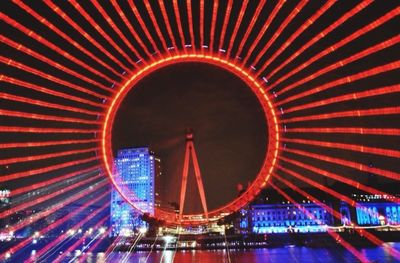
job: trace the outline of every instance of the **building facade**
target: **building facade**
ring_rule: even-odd
[[[150,215],[154,215],[157,202],[159,196],[156,192],[156,178],[160,176],[160,159],[156,158],[153,152],[146,147],[140,148],[132,148],[119,150],[114,162],[114,178],[120,189],[139,210]],[[111,192],[111,218],[112,236],[125,235],[130,235],[135,230],[148,224],[140,219],[140,212],[124,200],[114,187]]]
[[[384,225],[393,226],[400,225],[400,204],[395,202],[396,196],[387,196],[384,198],[380,195],[359,195],[353,194],[351,197],[357,201],[355,205],[355,217],[353,220],[357,225],[364,226],[375,226]],[[341,210],[350,210],[347,204],[342,204]],[[342,218],[344,218],[346,214],[342,213]],[[393,202],[389,201],[393,198]]]
[[[293,204],[289,203],[285,203],[283,204],[266,204],[252,205],[241,223],[242,228],[247,226],[252,233],[260,234],[263,233],[276,233],[299,232],[327,232],[327,227],[333,224],[333,216],[318,204],[314,203],[305,203],[300,205],[305,209],[303,210],[300,209]]]

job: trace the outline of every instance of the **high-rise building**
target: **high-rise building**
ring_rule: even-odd
[[[160,159],[156,158],[154,154],[146,147],[141,148],[132,148],[119,150],[114,162],[115,180],[119,188],[134,205],[143,212],[153,216],[155,212],[155,208],[159,200],[159,195],[156,191],[156,178],[160,176]],[[113,236],[124,235],[130,235],[136,229],[146,225],[146,223],[139,218],[140,213],[122,198],[118,191],[113,188],[111,194],[111,224]]]

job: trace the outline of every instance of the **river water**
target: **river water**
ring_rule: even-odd
[[[155,251],[150,253],[145,251],[128,253],[126,252],[116,252],[112,253],[107,257],[102,253],[88,255],[87,262],[133,262],[144,263],[163,262],[167,263],[171,262],[198,263],[225,263],[242,262],[249,263],[254,262],[267,263],[272,262],[283,263],[300,262],[298,263],[307,262],[335,263],[344,262],[358,262],[356,258],[348,251],[340,247],[320,248],[300,247],[292,246],[291,247],[242,250],[229,250],[229,253],[225,250],[203,250],[181,251]],[[372,262],[400,262],[390,255],[387,248],[383,247],[370,247],[358,249]],[[400,243],[387,243],[386,245],[394,248],[400,251]]]

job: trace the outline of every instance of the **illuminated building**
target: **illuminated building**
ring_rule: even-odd
[[[1,189],[0,192],[0,212],[2,212],[8,210],[10,207],[10,194],[11,194],[10,190],[6,189]],[[0,218],[0,229],[5,228],[9,223],[9,218],[5,217],[7,218]]]
[[[115,166],[115,172],[119,175],[116,176],[120,189],[122,189],[127,197],[135,204],[135,206],[145,213],[154,216],[154,212],[158,197],[155,186],[156,177],[160,176],[160,159],[156,158],[149,148],[145,147],[143,148],[132,148],[119,150],[114,162]],[[140,227],[147,224],[139,218],[139,212],[124,200],[117,191],[113,187],[111,194],[111,218],[112,236],[125,235],[130,235],[131,232]]]
[[[382,195],[357,195],[353,194],[353,198],[357,200],[357,203],[355,209],[356,219],[357,225],[368,225],[372,226],[381,225],[400,225],[400,204],[393,202],[388,202],[387,198],[388,199],[394,199],[394,196],[382,198]]]
[[[248,224],[252,233],[276,233],[299,232],[326,232],[328,226],[333,224],[333,217],[324,209],[317,204],[313,203],[309,203],[301,204],[305,211],[302,211],[293,204],[289,203],[285,204],[268,204],[252,205],[248,213],[247,222],[242,225]]]

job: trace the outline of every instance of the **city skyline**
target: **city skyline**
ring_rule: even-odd
[[[4,1],[0,8],[0,23],[2,30],[0,56],[0,189],[10,190],[10,206],[0,213],[0,219],[16,219],[5,231],[8,240],[0,251],[0,260],[54,261],[66,258],[84,260],[90,251],[103,246],[106,255],[111,257],[118,241],[109,239],[110,196],[114,161],[113,152],[122,146],[151,145],[165,161],[167,199],[173,202],[182,182],[180,175],[183,156],[182,138],[186,127],[193,128],[198,135],[196,143],[207,199],[213,207],[208,215],[184,214],[184,220],[177,220],[174,211],[166,211],[147,219],[156,225],[162,223],[195,228],[227,220],[253,200],[262,199],[267,191],[273,191],[298,208],[302,206],[294,196],[309,196],[315,204],[320,197],[329,196],[334,202],[343,201],[352,207],[359,202],[354,194],[377,196],[396,205],[400,202],[397,192],[400,179],[400,131],[399,44],[398,19],[400,11],[397,1],[242,1],[220,0],[100,1]],[[386,244],[396,232],[390,227],[378,230],[354,227],[350,232],[330,231],[321,236],[342,247],[353,260],[365,262],[377,259],[365,252],[357,245],[368,243],[384,249],[386,257],[400,259],[399,247]],[[237,244],[226,236],[229,228],[227,222],[217,244],[230,256],[229,246]],[[382,222],[395,214],[377,207],[367,212]],[[235,185],[240,182],[246,190],[235,196]],[[166,236],[165,245],[183,243]],[[268,238],[258,235],[263,245],[273,244]],[[340,207],[333,205],[332,216],[340,214]],[[134,235],[143,241],[145,233],[139,232]],[[319,236],[305,236],[318,242]],[[195,212],[197,200],[190,204]],[[199,248],[206,248],[207,244],[198,244]],[[132,242],[127,250],[135,248]]]

